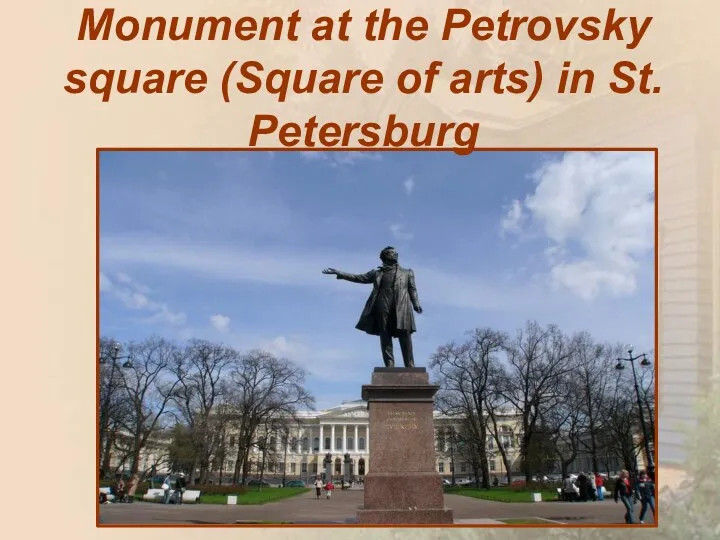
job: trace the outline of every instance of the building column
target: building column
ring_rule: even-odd
[[[331,440],[330,451],[334,453],[336,451],[335,444],[335,427],[334,423],[331,427]]]
[[[367,454],[369,457],[370,447],[369,437],[370,439],[369,423],[366,425],[365,450]]]
[[[358,440],[358,424],[355,424],[354,429],[354,451],[357,452],[359,451]]]
[[[347,425],[343,423],[343,442],[342,447],[343,453],[347,452]]]
[[[319,450],[320,454],[323,450],[324,446],[324,429],[323,424],[320,424],[319,429]]]

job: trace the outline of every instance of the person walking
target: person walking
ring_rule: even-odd
[[[574,502],[577,498],[577,493],[575,488],[575,484],[573,480],[569,474],[567,474],[563,482],[562,492],[563,494],[563,499],[567,502]]]
[[[186,484],[185,477],[184,473],[180,473],[177,478],[175,484],[175,493],[174,491],[175,502],[178,506],[183,504],[183,495],[185,491]]]
[[[115,502],[121,503],[125,502],[125,484],[124,480],[122,476],[118,476],[118,478],[115,489]]]
[[[581,471],[578,476],[576,480],[576,484],[579,489],[579,498],[581,502],[585,502],[588,500],[589,482],[587,476]]]
[[[595,473],[595,479],[597,495],[597,500],[602,501],[604,500],[604,486],[605,480],[603,476],[599,473]]]
[[[589,496],[593,501],[597,501],[597,486],[596,475],[591,472],[587,475],[589,482]]]
[[[333,484],[332,480],[329,480],[326,485],[325,487],[326,495],[326,499],[330,499],[331,497],[332,492],[335,488],[334,484]]]
[[[644,524],[645,517],[649,508],[652,512],[653,516],[653,520],[655,520],[655,486],[653,481],[647,474],[645,470],[641,470],[639,475],[639,479],[636,490],[639,499],[641,503],[641,509],[639,519],[640,524]]]
[[[316,491],[316,498],[319,500],[321,496],[323,487],[323,485],[322,481],[318,475],[314,484]]]
[[[166,476],[163,480],[161,487],[163,491],[163,504],[169,504],[171,495],[171,480],[170,475],[166,475]]]
[[[628,470],[622,470],[616,482],[615,486],[614,499],[616,503],[620,500],[625,507],[626,511],[624,518],[626,524],[631,524],[635,523],[633,505],[633,492],[630,480]]]

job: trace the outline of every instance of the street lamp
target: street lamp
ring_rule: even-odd
[[[126,356],[119,356],[122,347],[119,343],[115,342],[110,349],[111,351],[109,357],[101,355],[99,359],[99,365],[105,365],[110,359],[113,372],[119,360],[126,360],[126,362],[121,366],[125,369],[132,368],[133,366],[132,359],[130,355]]]
[[[633,350],[631,346],[628,350],[628,358],[618,358],[615,369],[621,372],[625,367],[622,362],[629,362],[631,366],[632,370],[634,385],[644,441],[644,447],[647,458],[647,473],[655,481],[655,465],[653,455],[650,449],[649,438],[647,428],[644,417],[638,381],[634,363],[636,360],[641,359],[640,365],[644,368],[650,367],[651,363],[647,358],[645,353],[633,357]]]

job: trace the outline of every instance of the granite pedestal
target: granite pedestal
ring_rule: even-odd
[[[440,387],[429,384],[429,378],[425,368],[377,368],[373,371],[371,384],[362,386],[362,399],[367,400],[369,412],[371,470],[364,478],[364,504],[357,514],[357,524],[453,524],[453,511],[445,508],[442,480],[436,469],[435,438],[433,417],[434,397]]]

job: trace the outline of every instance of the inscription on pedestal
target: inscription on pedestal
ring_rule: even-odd
[[[384,429],[389,430],[417,430],[418,428],[416,413],[413,411],[389,411],[386,419],[383,424]]]

